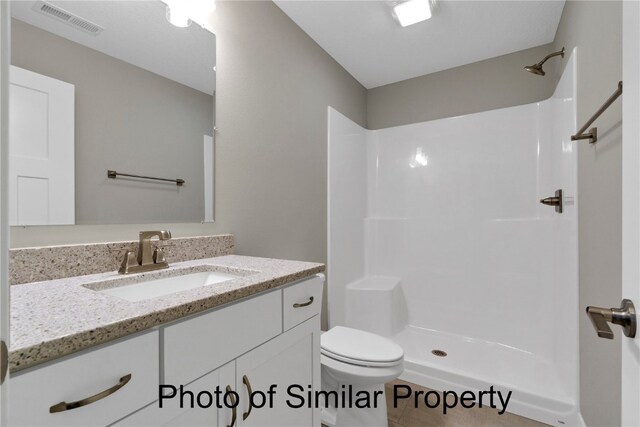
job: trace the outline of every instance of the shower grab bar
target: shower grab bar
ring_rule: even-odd
[[[131,174],[124,173],[118,172],[114,170],[107,170],[107,177],[113,179],[114,179],[118,176],[120,176],[136,178],[152,180],[175,183],[177,186],[181,186],[186,182],[182,179],[170,179],[162,178],[147,176]]]
[[[608,109],[611,104],[620,96],[622,95],[623,89],[623,82],[619,81],[617,89],[605,102],[596,112],[580,129],[576,134],[571,136],[571,140],[574,141],[586,139],[589,139],[589,143],[594,144],[597,140],[597,127],[593,127],[587,132],[585,132],[591,125],[604,111]]]

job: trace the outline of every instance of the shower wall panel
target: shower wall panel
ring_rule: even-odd
[[[575,129],[575,55],[574,51],[552,98],[538,103],[373,131],[363,129],[335,111],[330,111],[329,164],[329,234],[328,293],[330,326],[352,323],[363,329],[372,328],[392,312],[389,322],[390,337],[404,346],[406,377],[427,386],[460,384],[460,376],[468,378],[468,385],[494,384],[518,391],[513,409],[517,413],[554,424],[559,420],[571,423],[578,419],[578,295],[577,258],[576,143],[569,140]],[[564,211],[560,214],[539,200],[553,195],[558,188],[564,191]],[[388,307],[376,302],[389,283],[397,283],[398,289],[388,289],[389,295],[401,295],[402,303]],[[450,357],[436,361],[430,353],[436,342],[450,347]],[[360,321],[378,310],[376,321]],[[472,354],[482,354],[488,361],[475,361]],[[397,319],[407,323],[398,333]],[[378,326],[373,332],[382,333],[386,329]]]
[[[346,284],[356,281],[363,276],[365,271],[364,232],[364,219],[367,214],[367,131],[330,107],[328,113],[329,120],[328,145],[329,160],[328,187],[333,191],[328,201],[328,244],[331,248],[328,255],[328,269],[332,278],[332,283],[341,284],[328,290],[328,317],[331,325],[344,324],[346,294],[345,293]]]

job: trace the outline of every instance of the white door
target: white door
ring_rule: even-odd
[[[8,273],[8,252],[9,242],[8,229],[8,149],[9,143],[8,122],[8,96],[9,86],[8,81],[10,54],[9,50],[10,40],[10,21],[9,2],[0,1],[0,427],[7,426],[7,397],[8,382],[5,376],[8,363],[7,354],[4,350],[9,342],[9,296]]]
[[[624,84],[623,103],[623,232],[623,283],[622,296],[633,301],[637,309],[640,308],[640,3],[636,1],[623,2],[623,80]],[[633,339],[622,337],[622,426],[640,426],[640,333]],[[616,328],[613,333],[621,333],[620,329]]]
[[[30,225],[75,224],[74,169],[74,86],[68,83],[16,67],[11,66],[10,75],[9,178],[9,217],[10,225]]]
[[[314,317],[244,355],[236,360],[237,388],[240,395],[240,404],[238,408],[238,426],[275,426],[284,427],[320,426],[319,411],[307,407],[295,408],[288,405],[286,401],[290,400],[292,406],[300,405],[300,399],[288,396],[287,388],[291,386],[299,386],[303,388],[292,390],[292,394],[308,396],[309,386],[314,390],[320,387],[319,381],[320,375],[319,371],[320,361],[313,359],[320,356],[319,341],[319,316]],[[273,405],[269,404],[269,390],[273,390]],[[249,392],[254,392],[253,405],[249,402]]]

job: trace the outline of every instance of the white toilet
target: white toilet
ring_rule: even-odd
[[[373,398],[377,392],[377,407],[363,408],[335,406],[330,402],[330,406],[322,408],[322,424],[331,427],[360,426],[377,427],[387,426],[387,413],[384,392],[384,384],[395,379],[402,373],[404,353],[402,348],[392,341],[382,336],[360,330],[337,326],[321,335],[322,391],[337,391],[339,395],[348,395],[350,390],[354,401],[359,391],[366,392]],[[359,396],[364,396],[361,392]]]

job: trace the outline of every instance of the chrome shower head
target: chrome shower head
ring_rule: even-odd
[[[565,48],[563,47],[561,51],[555,52],[550,54],[546,56],[543,60],[536,64],[524,67],[525,70],[533,74],[543,76],[546,74],[543,69],[542,66],[546,61],[552,57],[556,56],[560,56],[564,59],[564,54]]]

